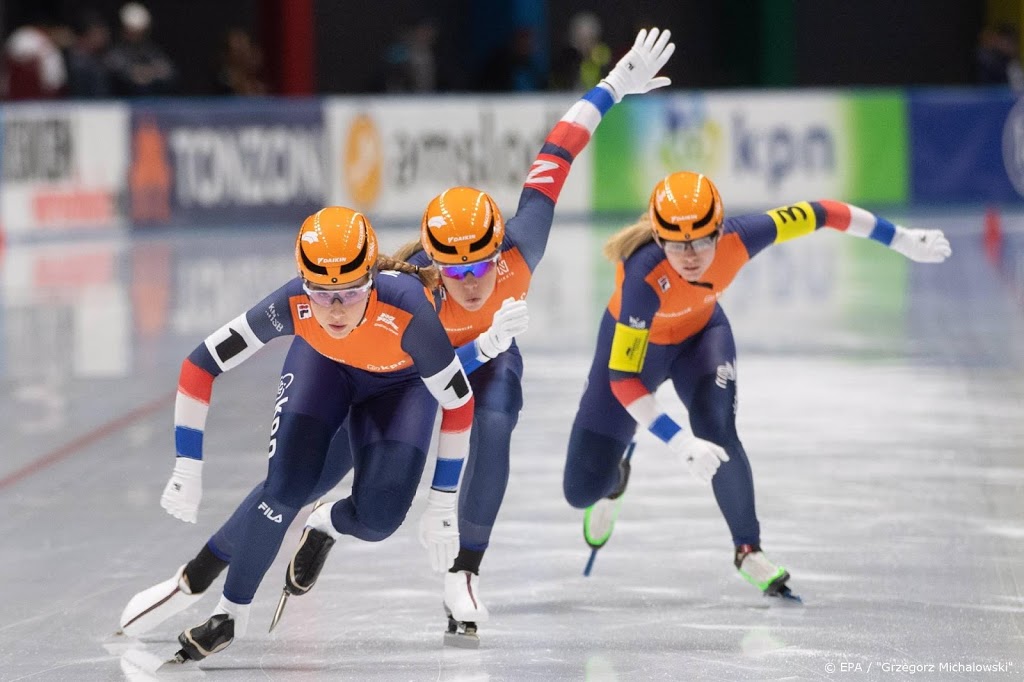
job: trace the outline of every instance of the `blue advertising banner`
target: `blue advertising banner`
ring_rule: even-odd
[[[950,89],[913,91],[909,95],[909,115],[911,146],[911,198],[915,203],[1002,202],[1020,202],[1024,196],[1024,107],[1015,105],[1016,101],[1007,89]]]
[[[296,223],[323,206],[327,195],[328,168],[321,102],[315,100],[267,101],[255,103],[251,101],[223,101],[150,103],[133,106],[131,129],[131,163],[129,173],[130,216],[135,227],[159,225],[242,225]]]

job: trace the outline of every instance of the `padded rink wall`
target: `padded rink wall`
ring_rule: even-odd
[[[366,210],[381,230],[386,251],[414,237],[426,199],[450,184],[474,184],[493,192],[506,214],[512,215],[525,174],[547,131],[576,98],[550,94],[536,97],[338,98],[299,100],[171,100],[141,103],[15,105],[0,107],[0,210],[8,248],[0,269],[0,292],[7,305],[0,331],[0,362],[26,381],[61,358],[77,376],[111,376],[131,371],[133,347],[170,330],[186,346],[246,308],[274,282],[295,272],[289,251],[295,222],[325,203],[348,203]],[[966,311],[1011,297],[1024,307],[1024,221],[1020,218],[1024,189],[1024,114],[1006,91],[980,90],[913,90],[687,93],[629,98],[609,113],[589,148],[578,159],[562,194],[545,260],[534,281],[531,331],[523,344],[552,350],[588,346],[613,284],[612,268],[599,254],[604,237],[641,212],[653,181],[670,170],[693,167],[714,175],[731,214],[806,199],[836,197],[874,208],[909,225],[940,227],[957,236],[955,258],[941,268],[915,267],[877,245],[828,232],[765,251],[733,285],[724,300],[744,350],[783,348],[795,352],[842,348],[854,353],[919,351],[934,319],[930,292],[964,298]],[[983,243],[981,213],[989,207],[999,234]],[[89,323],[102,313],[109,334],[92,336]],[[943,340],[977,327],[951,322]],[[997,348],[990,357],[1020,357],[1020,350]],[[49,238],[77,233],[91,238],[60,243]],[[902,345],[893,347],[891,329],[904,329]],[[1014,311],[1002,311],[990,319],[1012,322]],[[1017,332],[985,336],[1013,339]]]
[[[288,225],[324,204],[339,203],[359,207],[379,223],[415,224],[428,198],[448,185],[467,184],[486,188],[510,214],[527,170],[549,128],[576,98],[571,95],[518,96],[370,97],[365,98],[160,100],[132,103],[7,105],[0,108],[1,163],[0,220],[7,235],[174,227]],[[717,180],[731,211],[756,210],[809,198],[832,197],[872,207],[992,203],[1020,205],[1024,198],[1024,110],[1005,89],[898,90],[684,92],[628,98],[609,113],[590,146],[577,161],[559,202],[560,215],[640,212],[655,181],[669,171],[685,168],[706,172]]]

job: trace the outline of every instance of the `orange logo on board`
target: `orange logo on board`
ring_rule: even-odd
[[[132,157],[129,182],[131,193],[131,215],[133,220],[141,222],[167,222],[170,218],[170,203],[171,171],[167,161],[164,135],[153,119],[143,119],[135,129],[132,145]]]
[[[349,129],[344,145],[342,163],[345,186],[354,203],[363,208],[370,207],[377,199],[381,190],[383,158],[383,151],[380,136],[372,120],[368,115],[360,114],[355,117]]]

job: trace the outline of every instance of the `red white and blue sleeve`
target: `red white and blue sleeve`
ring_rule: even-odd
[[[412,358],[424,383],[439,403],[442,413],[435,468],[431,485],[432,489],[444,492],[454,492],[458,490],[464,462],[468,455],[474,411],[474,396],[465,372],[432,305],[425,300],[415,311],[403,335],[402,347]]]
[[[573,162],[586,146],[606,113],[615,103],[608,86],[598,85],[582,96],[562,117],[549,133],[540,151],[531,166],[521,194],[516,214],[507,224],[507,238],[518,247],[532,273],[545,252],[553,218],[554,209]]]
[[[660,298],[645,279],[653,263],[661,259],[650,257],[655,248],[639,252],[626,261],[619,318],[616,322],[608,364],[611,391],[638,425],[646,429],[666,443],[682,431],[682,427],[666,413],[652,392],[642,381],[642,372],[649,340],[649,330],[660,304]]]
[[[219,375],[237,366],[252,356],[272,338],[294,334],[294,325],[288,308],[288,296],[297,294],[294,279],[244,313],[233,319],[207,337],[183,362],[180,370],[174,414],[176,456],[202,461],[204,433],[214,382]]]
[[[772,209],[764,213],[741,216],[726,220],[724,232],[734,232],[739,236],[751,258],[767,247],[810,234],[819,229],[830,228],[857,237],[869,239],[890,247],[897,235],[903,228],[862,208],[843,202],[830,200],[801,202]]]

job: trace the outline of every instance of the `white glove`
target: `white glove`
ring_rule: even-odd
[[[527,330],[529,322],[527,304],[525,300],[517,300],[511,297],[504,300],[499,310],[494,313],[491,327],[477,338],[477,347],[480,353],[492,359],[509,348],[514,338]]]
[[[669,85],[672,81],[666,77],[654,77],[675,51],[675,44],[668,42],[671,35],[669,30],[665,30],[659,34],[659,29],[653,27],[649,32],[645,29],[641,29],[636,38],[634,45],[629,51],[615,66],[602,82],[609,86],[616,102],[620,102],[625,95],[646,93],[654,89]]]
[[[938,263],[942,262],[951,255],[951,245],[941,230],[935,229],[911,229],[897,226],[890,248],[898,252],[913,261],[923,263]]]
[[[438,572],[445,572],[453,565],[459,551],[459,536],[456,512],[456,505],[458,496],[457,492],[446,492],[430,489],[427,500],[427,507],[420,520],[419,529],[419,539],[422,546],[427,549],[432,568]]]
[[[729,460],[727,453],[719,446],[709,441],[698,438],[684,431],[680,431],[668,441],[668,446],[687,466],[692,475],[705,483],[710,483],[721,463]]]
[[[195,459],[177,456],[173,472],[165,487],[161,499],[161,506],[171,515],[183,521],[196,523],[199,506],[202,494],[202,483],[201,476],[203,461]]]

